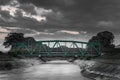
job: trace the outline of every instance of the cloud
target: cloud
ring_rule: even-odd
[[[39,30],[43,29],[44,31],[44,27],[46,29],[52,27],[53,25],[53,27],[60,24],[58,23],[62,21],[61,17],[62,18],[63,17],[62,13],[58,11],[56,12],[55,12],[51,9],[47,9],[40,7],[38,7],[31,3],[32,4],[27,4],[27,5],[19,3],[17,0],[11,0],[9,3],[9,4],[4,5],[0,6],[0,8],[1,12],[6,13],[7,16],[8,14],[8,18],[6,15],[4,18],[4,14],[1,14],[2,20],[0,23],[1,26],[9,26],[24,27],[32,28],[36,27],[37,31],[39,28]],[[30,8],[29,9],[29,10],[26,9]],[[46,22],[47,20],[47,24]],[[11,21],[13,22],[10,22]],[[48,27],[49,26],[51,27]]]
[[[10,2],[12,0],[0,0],[0,5],[4,5]]]
[[[62,15],[63,17],[58,18],[54,18],[56,17],[52,15],[47,17],[47,24],[42,26],[45,26],[47,28],[53,28],[58,29],[56,28],[63,30],[61,29],[73,30],[82,31],[80,30],[87,31],[89,33],[95,34],[96,33],[99,31],[102,31],[106,28],[111,26],[113,29],[114,30],[108,29],[107,30],[113,31],[111,32],[116,32],[116,29],[113,28],[112,25],[118,28],[118,23],[115,22],[118,21],[119,21],[120,14],[119,8],[120,10],[120,1],[118,0],[112,1],[114,0],[96,0],[69,0],[71,1],[63,0],[52,0],[54,1],[48,0],[44,1],[34,0],[29,0],[23,1],[25,0],[20,0],[21,3],[25,3],[29,4],[31,3],[39,7],[43,7],[47,9],[52,9],[54,11],[59,11]],[[104,23],[104,25],[100,23],[98,23],[102,21],[109,21],[117,23],[115,24],[114,23],[112,24],[110,23],[109,25]],[[69,4],[70,1],[70,5],[68,6],[65,4]],[[100,25],[102,26],[98,26],[98,24]],[[48,24],[49,26],[49,27],[47,26]],[[108,26],[103,26],[106,25]],[[117,24],[117,27],[116,25]]]
[[[2,5],[2,6],[0,6],[1,11],[6,11],[9,12],[9,15],[13,17],[16,17],[17,13],[19,14],[20,12],[22,17],[28,17],[28,18],[32,18],[40,22],[44,20],[46,20],[46,17],[42,15],[45,14],[52,12],[52,10],[47,10],[43,8],[39,8],[34,5],[31,5],[31,4],[27,5],[26,7],[29,7],[30,6],[31,8],[33,8],[33,11],[35,11],[36,14],[32,14],[33,13],[27,12],[27,10],[25,11],[24,9],[26,8],[23,9],[23,10],[21,6],[23,6],[17,0],[11,0],[10,3],[6,5]],[[32,7],[31,6],[32,6]]]
[[[4,28],[0,27],[0,33],[10,33],[11,31]]]
[[[75,0],[30,0],[0,0],[0,25],[2,28],[9,27],[18,28],[22,28],[20,29],[10,29],[11,31],[15,31],[22,32],[29,35],[29,36],[33,36],[38,39],[39,38],[44,38],[42,39],[49,38],[53,38],[57,39],[58,36],[61,36],[58,38],[67,38],[71,39],[73,38],[77,40],[83,38],[87,40],[98,32],[106,30],[113,32],[116,35],[120,34],[119,32],[120,28],[119,26],[120,24],[120,0]]]
[[[81,34],[79,32],[75,31],[63,30],[57,31],[59,33],[64,33],[76,35]]]
[[[113,26],[115,24],[111,21],[99,21],[98,24],[98,26],[100,26],[104,28],[104,27],[108,27],[106,28]]]
[[[12,0],[8,3],[10,4],[0,6],[1,10],[4,11],[8,11],[10,15],[14,17],[17,10],[20,5],[19,6],[19,2],[16,1],[18,0]]]

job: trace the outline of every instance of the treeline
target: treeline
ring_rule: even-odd
[[[94,36],[88,41],[88,43],[93,42],[100,42],[102,48],[113,48],[116,46],[112,43],[114,43],[114,38],[115,38],[112,32],[107,31],[103,31],[103,32],[96,33],[98,34]],[[24,37],[24,34],[22,33],[9,33],[5,38],[3,45],[6,47],[12,46],[17,43],[27,42],[31,41],[29,42],[36,42],[34,38],[32,37]]]
[[[100,46],[101,50],[107,49],[105,48],[110,49],[114,49],[115,47],[114,43],[113,45],[114,41],[114,37],[115,38],[112,32],[106,31],[102,31],[104,32],[100,32],[98,33],[89,40],[88,43],[95,42],[99,42],[101,44],[101,48]],[[9,33],[5,38],[3,45],[6,47],[7,47],[11,46],[12,48],[11,49],[15,47],[13,46],[17,43],[28,43],[28,42],[32,43],[36,43],[36,40],[32,37],[24,37],[24,34],[22,33]],[[65,46],[60,46],[60,47],[64,48],[68,48]],[[49,48],[47,45],[43,45],[44,47]],[[90,46],[86,47],[89,48],[89,47]],[[98,47],[97,45],[96,48]]]

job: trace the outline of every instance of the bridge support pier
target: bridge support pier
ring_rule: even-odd
[[[43,59],[44,58],[40,55],[38,55],[38,58],[43,62],[47,62],[47,60]]]
[[[78,59],[78,56],[76,55],[71,59],[67,61],[69,62],[73,62]]]

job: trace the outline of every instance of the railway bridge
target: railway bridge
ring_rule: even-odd
[[[53,57],[51,58],[59,57],[64,58],[79,57],[85,58],[86,57],[94,57],[99,56],[101,55],[100,48],[100,43],[98,42],[90,42],[92,43],[84,42],[77,41],[63,40],[47,40],[43,41],[39,41],[33,42],[29,41],[25,43],[19,43],[15,44],[11,51],[12,54],[20,56],[26,56],[37,57],[35,56],[44,57],[48,57],[46,58]]]

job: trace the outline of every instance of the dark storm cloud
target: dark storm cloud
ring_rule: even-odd
[[[63,24],[61,28],[72,30],[76,30],[79,31],[84,30],[82,31],[87,31],[89,36],[91,35],[92,36],[101,31],[107,30],[113,32],[115,34],[116,38],[116,39],[120,39],[116,36],[120,34],[119,32],[120,28],[120,0],[69,0],[72,1],[71,5],[67,5],[68,2],[69,4],[69,1],[65,3],[65,0],[34,0],[26,0],[25,2],[22,0],[19,2],[28,3],[32,3],[37,6],[42,7],[49,9],[52,9],[56,11],[60,11],[64,16],[63,20],[62,20],[63,22],[59,24],[60,23],[56,23],[56,25],[57,25]],[[51,24],[52,20],[50,17],[50,22]],[[53,24],[52,26],[54,26]],[[58,27],[60,26],[56,26]]]
[[[34,5],[30,4],[22,4],[21,3],[20,8],[32,14],[36,14],[35,10],[34,9]]]
[[[15,16],[11,15],[9,14],[11,13],[4,12],[0,13],[1,14],[3,18],[0,23],[1,26],[14,26],[24,28],[24,27],[27,28],[33,29],[37,31],[47,32],[49,33],[53,32],[54,33],[61,30],[67,30],[81,32],[81,31],[85,31],[87,32],[86,35],[92,36],[96,34],[98,32],[106,30],[111,31],[116,35],[120,34],[119,32],[120,28],[120,0],[18,0],[18,3],[17,3],[19,6],[16,11]],[[1,3],[9,5],[9,4],[9,0],[0,0]],[[38,21],[36,17],[46,18],[44,20]],[[24,16],[23,17],[23,12],[26,15]],[[62,36],[65,34],[59,34]],[[79,35],[83,36],[82,34]],[[5,19],[9,18],[8,19],[8,20]],[[71,37],[73,37],[72,34]],[[3,1],[4,3],[1,2]],[[76,36],[79,37],[81,36]],[[14,1],[16,0],[12,0]],[[11,21],[12,19],[12,23]],[[4,13],[6,14],[3,14]],[[57,35],[58,37],[58,34]]]
[[[65,7],[65,6],[74,4],[74,1],[72,0],[51,0],[53,1],[49,0],[19,0],[19,2],[24,3],[32,3],[36,5],[37,6],[47,8],[51,8],[49,9],[53,8],[51,9],[61,8]]]
[[[68,24],[69,28],[70,29],[74,27],[74,29],[79,30],[77,29],[82,30],[80,29],[86,30],[92,32],[93,32],[92,30],[101,30],[105,29],[100,26],[102,25],[99,25],[99,22],[103,21],[107,22],[105,21],[110,21],[114,23],[117,19],[118,22],[120,18],[120,0],[51,0],[53,1],[49,0],[18,0],[22,3],[32,3],[37,6],[49,9],[58,10],[56,11],[61,11],[64,16],[63,20],[68,23],[65,24]],[[120,24],[115,24],[115,27],[118,27],[119,25]],[[91,27],[91,29],[89,28],[87,27]],[[71,5],[66,5],[69,4]],[[97,25],[97,29],[96,27]],[[58,24],[59,26],[59,23]],[[111,24],[110,25],[111,27]]]
[[[10,2],[12,0],[0,0],[0,5],[4,5]]]
[[[13,16],[10,16],[8,11],[0,11],[0,15],[4,18],[11,18]]]

